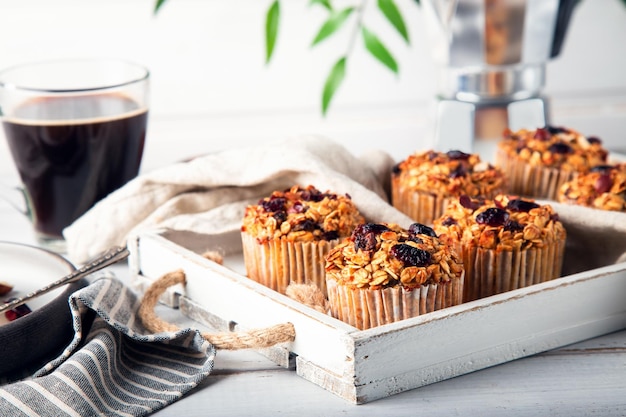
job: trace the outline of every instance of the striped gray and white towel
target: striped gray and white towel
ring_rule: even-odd
[[[215,350],[211,344],[201,337],[198,331],[189,329],[168,333],[150,334],[136,318],[140,301],[133,291],[114,278],[104,276],[70,296],[70,308],[73,314],[75,337],[62,355],[45,366],[31,378],[0,387],[0,416],[145,416],[176,401],[199,384],[213,369]]]

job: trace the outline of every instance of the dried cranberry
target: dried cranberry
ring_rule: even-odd
[[[294,231],[306,231],[311,232],[318,228],[319,228],[318,224],[310,219],[306,219],[301,222],[294,225],[293,228]]]
[[[260,204],[266,212],[273,212],[280,211],[284,210],[285,202],[286,204],[286,199],[282,197],[272,197],[268,200],[261,200]]]
[[[442,221],[442,225],[447,227],[452,225],[457,224],[457,222],[454,218],[450,217],[448,217]]]
[[[391,249],[391,254],[398,259],[403,262],[404,266],[425,266],[431,264],[431,254],[427,251],[414,247],[410,245],[401,243],[401,244],[394,245]]]
[[[537,128],[533,137],[538,140],[545,141],[549,140],[551,137],[551,135],[548,129],[542,128]]]
[[[358,225],[355,229],[355,233],[374,233],[377,235],[383,232],[391,230],[385,225],[376,223],[366,223],[364,224]]]
[[[612,188],[613,182],[610,175],[606,174],[602,174],[602,175],[598,177],[594,184],[595,191],[601,194],[607,192]]]
[[[322,234],[322,238],[327,241],[335,240],[339,238],[339,233],[335,230],[331,230],[333,231],[327,231]]]
[[[614,170],[614,166],[610,165],[599,165],[592,167],[590,170],[590,172],[600,172],[605,173],[610,172],[613,168]]]
[[[8,310],[5,312],[5,316],[8,321],[13,321],[19,318],[18,313],[14,310]]]
[[[519,232],[524,230],[524,226],[518,222],[513,220],[510,220],[505,223],[504,228],[505,231],[509,231],[514,233]]]
[[[530,201],[519,199],[511,199],[508,203],[506,208],[513,211],[522,212],[528,212],[533,209],[541,206],[536,203]]]
[[[377,242],[376,239],[376,234],[372,233],[368,233],[364,234],[355,236],[354,241],[355,247],[357,250],[362,249],[360,250],[370,251],[375,250]]]
[[[414,236],[419,234],[433,237],[437,237],[436,233],[435,232],[431,227],[418,223],[415,223],[411,224],[408,230],[409,234]]]
[[[423,241],[422,239],[418,237],[413,235],[409,235],[408,239],[406,240],[411,241],[417,243],[423,243]]]
[[[553,144],[548,147],[548,151],[552,153],[559,154],[565,154],[572,153],[573,151],[571,147],[567,144],[562,142],[558,142]]]
[[[477,201],[473,200],[467,195],[463,195],[459,197],[459,201],[461,205],[465,208],[473,210],[475,210],[481,206],[481,204]]]
[[[381,224],[371,223],[365,223],[367,224],[358,225],[354,230],[352,234],[352,238],[355,244],[356,250],[360,249],[370,251],[376,249],[376,236],[385,231],[390,229],[386,226]]]
[[[587,141],[591,144],[602,144],[602,140],[600,138],[592,136],[593,137],[587,137]]]
[[[400,163],[396,164],[395,164],[392,169],[392,173],[397,175],[398,174],[402,171],[400,167]]]
[[[319,190],[315,189],[310,189],[312,190],[302,190],[300,194],[301,199],[304,201],[309,201],[318,202],[322,200],[323,200],[324,196]]]
[[[8,321],[13,321],[28,314],[32,312],[30,308],[25,304],[23,304],[5,312],[5,316]],[[17,298],[11,298],[6,300],[5,299],[5,304],[13,301]]]
[[[288,211],[290,213],[302,213],[304,212],[309,208],[302,203],[303,202],[297,201],[296,201]]]
[[[469,159],[471,155],[463,152],[459,150],[451,150],[447,152],[447,154],[448,158],[452,160],[465,160]]]
[[[561,133],[568,133],[569,131],[569,129],[562,127],[557,126],[553,126],[548,125],[544,128],[551,134],[554,135]]]
[[[450,178],[455,178],[465,176],[468,174],[467,168],[462,164],[458,164],[450,173]]]
[[[480,213],[476,217],[476,222],[480,224],[485,224],[488,226],[494,227],[503,226],[508,221],[510,216],[508,212],[502,209],[496,208],[489,208],[484,211]]]
[[[279,224],[280,224],[286,220],[288,216],[286,212],[282,210],[274,213],[272,216],[277,222]]]
[[[459,201],[460,203],[464,208],[473,209],[473,206],[471,198],[467,195],[462,195],[459,197]]]

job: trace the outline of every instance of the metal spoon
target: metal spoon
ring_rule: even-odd
[[[61,286],[78,280],[90,274],[120,261],[128,257],[130,253],[126,247],[113,247],[94,259],[86,263],[85,265],[60,279],[30,293],[22,297],[13,300],[0,306],[0,313],[13,309],[32,299],[55,289]]]

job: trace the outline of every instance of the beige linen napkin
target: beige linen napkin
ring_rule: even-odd
[[[349,194],[367,220],[394,222],[408,228],[412,220],[388,204],[386,191],[389,173],[395,161],[384,151],[369,153],[358,158],[335,141],[319,136],[304,136],[237,149],[230,149],[210,154],[185,162],[172,165],[141,175],[101,201],[64,231],[69,259],[81,263],[111,246],[124,244],[129,239],[149,229],[166,229],[208,234],[215,234],[239,230],[246,205],[252,203],[274,191],[297,185],[313,185],[322,190]]]
[[[544,200],[541,204],[551,204],[559,216],[565,227],[567,233],[566,250],[563,268],[563,276],[626,261],[626,213],[608,211],[553,202]]]

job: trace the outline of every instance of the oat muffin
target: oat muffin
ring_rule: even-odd
[[[452,248],[442,243],[430,227],[415,222],[407,231],[395,224],[366,223],[357,227],[349,238],[330,251],[326,258],[326,271],[329,305],[333,316],[360,329],[365,329],[420,315],[461,303],[463,286],[463,271],[461,259]]]
[[[585,136],[573,130],[561,127],[548,126],[533,130],[505,131],[503,140],[499,142],[495,158],[495,165],[503,170],[508,179],[508,192],[517,195],[546,199],[556,200],[559,188],[566,182],[572,179],[579,173],[586,173],[594,166],[606,164],[608,153],[598,138]]]
[[[591,168],[588,173],[579,175],[575,178],[563,184],[559,190],[558,197],[558,201],[564,203],[589,207],[605,210],[626,212],[626,163],[611,165],[601,165]]]
[[[465,271],[464,302],[469,301],[547,281],[560,276],[565,248],[566,231],[551,205],[541,205],[529,199],[524,199],[513,196],[499,195],[492,200],[472,199],[467,196],[463,196],[449,206],[444,215],[435,221],[434,229],[446,243],[455,246],[462,257]]]
[[[462,195],[491,198],[505,190],[505,179],[503,173],[489,164],[481,161],[478,155],[465,153],[457,150],[453,150],[446,153],[430,151],[413,154],[395,166],[392,175],[392,204],[415,221],[424,224],[432,225],[433,221],[440,216],[450,201]]]
[[[282,293],[290,283],[315,283],[325,294],[325,285],[324,258],[330,249],[339,243],[340,239],[347,237],[357,225],[364,223],[364,219],[349,196],[320,191],[310,184],[305,188],[298,186],[282,191],[276,191],[256,204],[246,208],[241,229],[244,261],[248,277]]]

